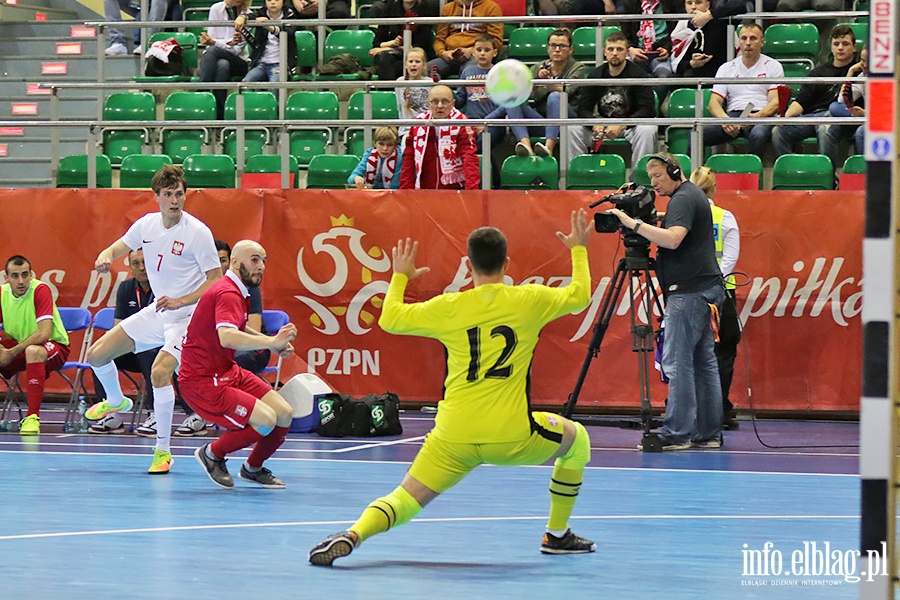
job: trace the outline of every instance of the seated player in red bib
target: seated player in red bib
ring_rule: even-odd
[[[179,379],[181,392],[188,404],[202,417],[227,429],[226,433],[213,442],[197,449],[195,456],[213,482],[224,488],[233,488],[234,482],[226,467],[225,456],[253,444],[253,450],[240,470],[240,478],[268,488],[284,488],[286,484],[261,465],[283,444],[292,420],[292,410],[286,400],[258,377],[237,365],[234,359],[235,351],[269,349],[283,357],[293,354],[292,342],[298,330],[290,323],[281,328],[274,336],[265,335],[246,327],[249,307],[249,288],[260,286],[265,268],[266,254],[262,245],[250,240],[242,240],[234,246],[226,275],[204,292],[198,303],[187,330],[183,345],[182,364]]]

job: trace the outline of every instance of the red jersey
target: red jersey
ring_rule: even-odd
[[[221,346],[217,330],[221,327],[232,327],[243,331],[246,327],[249,308],[249,293],[246,287],[231,270],[227,270],[224,277],[217,281],[204,292],[197,304],[188,326],[183,346],[179,379],[200,379],[215,378],[227,373],[237,366],[234,360],[235,350]]]

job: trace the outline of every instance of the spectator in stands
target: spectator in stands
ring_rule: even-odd
[[[183,14],[180,1],[166,0],[149,0],[148,14],[142,18],[139,0],[104,0],[104,18],[108,21],[121,21],[121,10],[134,17],[136,21],[144,20],[151,21],[175,21],[182,20]],[[127,53],[124,34],[121,29],[109,29],[111,43],[105,52],[108,56],[123,55]],[[134,28],[134,39],[135,47],[132,53],[139,56],[143,53],[141,42],[141,29]],[[147,38],[160,31],[160,28],[147,28]]]
[[[714,77],[719,67],[726,62],[727,32],[728,24],[726,17],[745,13],[747,9],[745,0],[717,0],[712,4],[707,0],[685,0],[685,12],[694,15],[692,19],[679,21],[671,34],[672,46],[671,68],[678,77]]]
[[[104,19],[109,22],[122,22],[121,13],[124,12],[137,20],[140,18],[139,4],[136,8],[132,0],[104,0]],[[105,53],[108,56],[124,55],[128,53],[126,38],[122,29],[116,28],[108,28],[106,31],[109,37],[110,45],[106,48]],[[141,54],[140,41],[140,29],[133,29],[134,35],[134,50],[136,54]]]
[[[271,355],[269,349],[244,351],[240,350],[235,352],[235,359],[239,366],[257,375],[268,365]],[[257,286],[254,292],[250,292],[249,299],[249,306],[247,326],[255,331],[268,335],[262,318],[263,306],[261,292]],[[223,271],[230,267],[231,247],[225,242],[221,240],[215,240],[215,245]]]
[[[804,11],[827,12],[840,11],[845,9],[844,0],[778,0],[776,7],[777,12],[800,12]],[[835,20],[817,20],[809,20],[817,27],[819,34],[819,39],[820,57],[823,62],[828,59],[828,37],[829,33],[836,24]],[[764,6],[765,10],[770,10],[769,6]],[[845,7],[849,10],[850,6]]]
[[[348,185],[353,186],[357,189],[399,189],[402,164],[402,157],[398,147],[399,139],[397,129],[393,127],[382,126],[375,129],[374,136],[374,147],[369,149],[364,153],[360,162],[348,178]]]
[[[779,107],[777,85],[762,83],[755,85],[735,85],[722,82],[714,85],[708,107],[712,116],[718,118],[738,118],[749,109],[746,118],[763,118],[775,115]],[[783,68],[777,61],[761,53],[764,42],[763,32],[760,26],[754,23],[742,25],[739,34],[740,56],[722,65],[716,73],[716,78],[724,81],[736,78],[779,78],[784,76]],[[716,146],[742,135],[748,138],[750,152],[762,158],[771,135],[772,125],[736,125],[727,124],[719,126],[707,126],[703,128],[703,146]]]
[[[456,89],[455,96],[455,107],[460,110],[464,109],[467,117],[471,119],[500,118],[505,115],[505,111],[495,117],[491,116],[499,107],[491,100],[483,86],[469,87],[461,86]],[[473,54],[477,64],[464,66],[459,79],[466,80],[484,80],[493,65],[493,61],[497,54],[497,50],[489,34],[482,34],[476,40]],[[495,144],[502,140],[506,127],[498,126],[492,126],[490,131],[492,140]],[[485,130],[484,126],[475,127],[478,136],[476,142],[479,152],[482,150],[482,138],[481,133]]]
[[[250,11],[251,0],[224,0],[213,4],[210,8],[208,18],[212,21],[232,21],[236,24],[232,27],[220,27],[212,26],[202,33],[199,39],[199,44],[207,46],[199,62],[199,81],[204,82],[229,82],[233,76],[242,78],[248,73],[248,53],[246,47],[246,40],[242,32],[246,17],[238,19],[240,15],[247,15]],[[224,106],[228,90],[219,88],[213,90],[217,106],[217,118],[221,120],[224,116]],[[252,30],[246,29],[248,33],[252,36]]]
[[[475,63],[473,55],[476,37],[487,32],[492,38],[497,49],[503,46],[503,24],[498,22],[490,23],[443,23],[438,25],[433,46],[436,58],[428,62],[428,74],[435,72],[442,78],[459,74],[464,66]],[[466,18],[489,17],[502,17],[502,12],[498,4],[492,0],[453,0],[444,5],[440,13],[440,17],[462,17]]]
[[[725,299],[719,315],[718,341],[714,344],[722,393],[723,409],[723,430],[739,429],[734,406],[729,397],[738,345],[741,338],[741,329],[736,308],[735,279],[733,275],[740,254],[740,233],[736,219],[731,212],[715,205],[714,200],[717,189],[717,183],[715,175],[709,167],[703,166],[693,171],[690,181],[698,186],[707,196],[712,214],[716,259],[725,282]]]
[[[275,26],[263,27],[253,27],[254,35],[252,40],[248,42],[252,47],[250,59],[250,69],[242,81],[251,82],[280,81],[280,76],[280,45],[279,36],[282,28]],[[236,27],[242,28],[250,18],[255,18],[256,23],[262,23],[268,20],[289,20],[298,18],[293,8],[284,4],[284,0],[265,0],[265,5],[252,14],[237,16]],[[294,27],[286,27],[288,44],[287,53],[288,63],[287,68],[290,73],[297,66],[298,54]]]
[[[647,20],[643,21],[628,21],[620,23],[622,31],[630,43],[629,56],[632,61],[654,77],[663,78],[673,76],[669,60],[672,46],[671,34],[675,25],[671,21],[659,20]],[[684,12],[685,7],[682,0],[624,0],[622,10],[623,14],[643,14],[647,15],[680,14]]]
[[[777,155],[792,153],[795,144],[810,136],[817,137],[819,153],[827,155],[831,159],[833,167],[838,167],[838,147],[833,137],[827,135],[831,116],[829,108],[832,102],[840,92],[842,84],[803,84],[796,98],[788,107],[784,116],[788,118],[801,116],[823,118],[823,125],[786,125],[774,127],[772,138]],[[855,57],[856,38],[852,29],[846,25],[838,25],[833,28],[831,36],[832,61],[818,66],[809,73],[808,77],[842,77],[847,76]]]
[[[466,116],[454,108],[454,97],[451,89],[443,84],[431,88],[428,99],[430,109],[416,117],[424,121],[434,119],[450,119],[463,121],[458,125],[433,126],[425,124],[412,127],[406,139],[401,171],[400,189],[478,189],[480,185],[479,164],[474,141],[474,132],[464,122]]]
[[[647,86],[620,86],[611,81],[607,84],[586,86],[581,88],[580,104],[576,107],[581,118],[593,118],[595,114],[601,119],[618,118],[654,118],[656,113],[652,89]],[[613,32],[606,39],[604,45],[605,62],[588,75],[588,79],[614,80],[620,78],[637,78],[648,77],[645,71],[627,59],[628,53],[628,41],[625,35],[619,32]],[[604,139],[626,138],[632,146],[632,165],[636,165],[639,158],[647,154],[654,154],[657,149],[657,126],[653,124],[628,126],[597,124],[592,129],[595,146]],[[585,128],[581,134],[573,137],[574,150],[572,156],[588,152]]]
[[[864,96],[865,84],[847,82],[842,85],[836,98],[829,107],[829,112],[832,117],[865,117],[866,113]],[[865,154],[865,125],[842,125],[839,120],[832,122],[827,132],[828,144],[836,148],[842,140],[850,136],[854,136],[856,153]],[[850,77],[868,77],[867,61],[868,57],[868,49],[865,45],[860,53],[860,61],[852,66],[846,74]],[[836,168],[838,164],[832,159]]]
[[[403,32],[405,28],[411,29],[411,46],[426,49],[432,53],[433,25],[418,24],[414,23],[410,25],[379,25],[376,30],[372,48],[368,53],[373,56],[376,73],[379,79],[387,81],[402,77],[404,69],[403,44]],[[381,0],[373,5],[371,11],[371,19],[431,17],[439,16],[435,4],[418,0]],[[422,72],[427,61],[435,57],[431,55],[426,57],[422,64]]]
[[[544,15],[587,15],[616,14],[624,0],[535,0],[537,14]]]
[[[428,110],[428,100],[429,88],[424,86],[418,87],[399,87],[395,88],[398,110],[399,119],[414,119],[421,113]],[[400,77],[397,81],[419,81],[427,79],[425,72],[426,66],[426,54],[424,48],[414,47],[408,51],[405,62],[406,66],[406,72],[405,77]],[[410,129],[410,126],[399,126],[399,133],[401,140],[401,149],[405,143],[406,136]]]
[[[0,287],[0,318],[4,331],[4,338],[0,343],[0,375],[8,379],[21,372],[25,373],[24,385],[28,403],[26,417],[20,422],[20,435],[38,435],[40,431],[39,412],[47,376],[64,365],[70,352],[68,336],[48,285],[34,277],[30,261],[22,255],[14,255],[5,262],[6,283]]]
[[[346,0],[322,0],[326,3],[325,12],[325,18],[330,19],[347,19],[351,18],[351,11],[349,2]],[[319,14],[319,4],[317,0],[291,0],[293,5],[294,11],[299,19],[317,19]],[[339,25],[330,26],[331,29],[345,29],[347,26]]]
[[[532,67],[533,77],[539,79],[583,79],[587,73],[587,66],[572,57],[572,32],[565,28],[553,30],[548,37],[548,49],[549,59]],[[568,117],[573,118],[578,116],[576,109],[580,102],[584,87],[567,88],[562,85],[535,85],[532,94],[533,108],[526,103],[519,106],[505,109],[509,119],[538,118],[559,119],[561,114],[560,97],[564,90],[568,97]],[[545,131],[546,143],[536,143],[532,149],[526,127],[511,127],[517,139],[516,154],[524,156],[536,154],[540,156],[552,156],[560,134],[560,126],[547,126]],[[580,136],[580,127],[570,127],[570,139]]]

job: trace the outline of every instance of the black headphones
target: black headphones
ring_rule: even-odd
[[[682,172],[678,164],[660,154],[653,154],[650,159],[656,159],[663,162],[666,166],[666,172],[673,181],[681,181],[682,177]]]

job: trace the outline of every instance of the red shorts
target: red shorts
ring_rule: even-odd
[[[62,345],[52,341],[48,341],[43,346],[47,352],[48,357],[45,363],[47,377],[52,372],[61,368],[66,362],[70,352],[70,348],[66,345]],[[0,367],[0,375],[7,379],[11,378],[14,374],[25,371],[26,367],[25,353],[23,351],[13,359],[9,364],[4,367]],[[0,342],[4,348],[11,348],[17,345],[17,341],[10,339],[5,339]]]
[[[273,390],[271,387],[261,379],[249,371],[236,366],[230,371],[219,378],[179,378],[179,389],[186,402],[202,417],[207,420],[230,430],[238,430],[246,427],[257,401]]]

